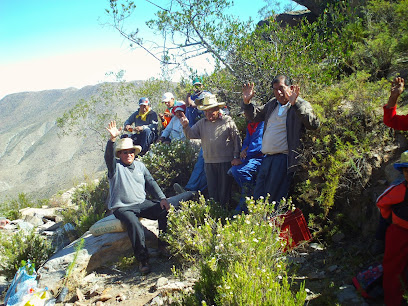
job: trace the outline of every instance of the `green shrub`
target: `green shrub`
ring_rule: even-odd
[[[282,255],[282,251],[286,244],[279,236],[279,229],[270,216],[278,214],[274,210],[273,205],[262,199],[256,202],[252,200],[247,201],[249,215],[238,215],[231,218],[225,217],[225,213],[211,201],[207,201],[201,196],[198,202],[190,201],[181,204],[181,209],[169,213],[168,223],[169,227],[167,237],[171,250],[182,258],[184,263],[188,262],[195,265],[199,272],[199,278],[194,287],[194,294],[185,295],[182,303],[186,305],[201,305],[203,301],[209,305],[303,305],[306,295],[303,285],[295,295],[291,289],[291,285],[286,274],[286,261]]]
[[[49,200],[43,199],[39,200],[35,200],[25,193],[20,193],[15,199],[11,199],[7,200],[0,204],[0,215],[11,220],[19,219],[20,215],[19,209],[20,210],[27,207],[41,207],[44,205],[48,205]]]
[[[109,185],[107,177],[105,175],[98,183],[92,182],[88,182],[79,186],[72,196],[72,203],[77,206],[77,209],[71,208],[65,209],[62,213],[65,224],[70,223],[75,226],[76,237],[80,237],[84,233],[96,222],[105,216],[106,208],[106,202],[109,195]]]
[[[33,231],[27,234],[23,231],[20,231],[10,237],[6,237],[6,235],[0,233],[0,246],[1,254],[0,266],[3,273],[7,278],[12,278],[20,266],[21,261],[25,261],[29,260],[37,267],[41,266],[53,253],[54,251],[50,241],[43,237],[37,234]]]
[[[169,144],[158,143],[151,146],[150,152],[142,157],[141,160],[145,165],[164,193],[168,196],[174,194],[173,184],[177,182],[183,186],[187,183],[189,179],[198,155],[199,148],[194,146],[188,141],[174,141]]]

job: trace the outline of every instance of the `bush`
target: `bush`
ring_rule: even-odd
[[[274,205],[262,200],[256,201],[246,200],[250,213],[246,215],[238,215],[231,218],[225,217],[226,213],[211,201],[207,201],[201,196],[198,202],[190,201],[181,204],[181,209],[170,213],[168,219],[168,233],[166,237],[172,251],[183,259],[183,262],[188,262],[195,265],[199,272],[199,279],[194,287],[194,293],[183,297],[183,305],[200,305],[204,302],[209,305],[303,305],[306,295],[303,285],[298,293],[292,294],[290,283],[286,274],[286,261],[281,254],[286,242],[279,237],[279,228],[269,217],[278,213],[272,209]]]
[[[77,209],[72,208],[62,211],[63,218],[65,224],[70,223],[75,226],[76,238],[78,238],[83,234],[97,221],[105,217],[106,207],[106,202],[109,195],[109,185],[107,176],[104,176],[98,183],[92,182],[88,182],[79,186],[72,196],[72,203],[77,206]]]
[[[53,254],[54,250],[50,242],[43,237],[37,234],[33,231],[27,234],[23,231],[19,231],[11,237],[7,237],[0,233],[0,245],[1,255],[0,266],[3,273],[7,278],[12,278],[18,269],[22,261],[30,260],[36,267],[40,266]]]
[[[20,193],[17,198],[7,200],[0,204],[0,215],[11,220],[19,219],[20,215],[19,209],[20,210],[27,207],[40,207],[44,205],[48,205],[49,201],[44,199],[40,200],[34,200],[29,196],[25,193]]]
[[[168,196],[174,194],[173,185],[176,182],[183,186],[187,183],[189,179],[198,155],[199,149],[198,147],[194,147],[189,141],[174,141],[169,144],[158,143],[151,146],[150,152],[142,157],[141,160],[145,165],[164,193]]]

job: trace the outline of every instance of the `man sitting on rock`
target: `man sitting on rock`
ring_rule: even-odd
[[[136,132],[131,137],[135,145],[140,145],[142,148],[141,155],[145,154],[149,150],[150,146],[157,138],[158,118],[156,113],[151,108],[148,98],[142,97],[139,101],[139,109],[134,113],[125,121],[124,126],[127,131]],[[134,128],[131,127],[134,122]]]
[[[135,160],[135,156],[141,152],[142,148],[138,145],[134,145],[132,139],[128,138],[123,138],[116,141],[120,133],[115,121],[111,121],[107,127],[110,137],[105,150],[105,160],[108,170],[108,176],[110,188],[110,196],[108,207],[113,213],[117,219],[123,222],[126,226],[129,237],[131,241],[134,254],[139,263],[139,268],[142,274],[146,274],[150,272],[148,251],[145,245],[145,239],[143,227],[139,220],[139,217],[154,220],[158,220],[159,230],[165,232],[167,227],[167,212],[169,208],[169,204],[164,194],[143,163]],[[157,200],[146,200],[146,192],[150,193]],[[159,250],[164,250],[164,244],[159,239]]]

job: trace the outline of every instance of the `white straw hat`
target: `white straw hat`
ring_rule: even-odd
[[[197,100],[201,100],[202,101],[197,101],[196,103],[199,110],[207,110],[217,106],[222,107],[220,106],[225,106],[226,103],[224,102],[218,102],[215,95],[212,94],[208,92],[203,92],[203,94],[198,97]]]
[[[141,146],[133,144],[133,140],[131,138],[127,137],[128,138],[122,138],[117,141],[115,149],[115,155],[118,159],[119,157],[119,151],[130,149],[134,149],[135,151],[135,156],[139,154],[141,152],[142,148]]]

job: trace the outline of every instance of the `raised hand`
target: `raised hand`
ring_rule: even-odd
[[[106,129],[110,134],[111,136],[111,140],[113,141],[120,135],[121,127],[118,130],[116,123],[116,121],[111,121]]]
[[[254,87],[254,83],[247,83],[242,86],[242,95],[244,103],[245,104],[249,104],[250,101],[253,97],[255,93]]]
[[[183,127],[184,128],[188,126],[189,122],[189,121],[183,112],[181,112],[181,116],[180,119],[179,119]]]
[[[404,90],[404,79],[400,77],[398,77],[394,79],[391,84],[391,95],[394,96],[399,97],[402,93]]]
[[[287,97],[291,105],[293,105],[295,104],[300,92],[300,87],[297,85],[292,85],[291,87],[291,91],[290,93],[286,93],[287,95]]]

